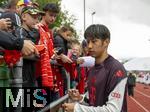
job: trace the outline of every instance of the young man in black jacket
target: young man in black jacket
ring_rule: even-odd
[[[35,25],[39,22],[39,19],[40,15],[42,12],[35,8],[30,6],[27,6],[23,8],[21,14],[22,23],[22,27],[18,28],[17,31],[17,35],[21,38],[29,39],[30,40],[35,44],[37,44],[38,41],[40,37],[39,33],[37,29],[35,29]],[[36,82],[35,75],[35,63],[37,60],[33,58],[25,57],[23,59],[23,82],[24,80],[23,86],[26,87],[34,87]]]
[[[14,27],[14,23],[15,25],[19,25],[18,24],[16,17],[16,14],[11,12],[6,12],[5,14],[5,12],[1,15],[0,20],[0,46],[6,49],[11,50],[19,50],[21,51],[23,55],[27,55],[34,54],[32,53],[38,54],[38,52],[34,45],[31,41],[16,37],[16,35],[14,35],[10,32],[9,34],[8,31],[8,30],[12,29]]]
[[[107,51],[110,40],[110,33],[107,27],[103,25],[99,24],[93,24],[87,28],[84,35],[87,40],[88,46],[89,55],[90,55],[95,58],[95,66],[94,66],[89,70],[88,75],[87,83],[88,87],[88,95],[87,95],[89,99],[88,102],[88,106],[83,105],[83,101],[87,101],[86,97],[81,96],[77,90],[70,90],[69,94],[72,99],[76,101],[79,101],[79,103],[66,103],[63,105],[66,112],[127,112],[126,91],[126,85],[127,79],[126,72],[122,64],[111,56],[109,55]]]

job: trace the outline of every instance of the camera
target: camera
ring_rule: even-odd
[[[11,30],[16,29],[17,26],[18,28],[18,25],[19,21],[18,23],[19,19],[17,19],[17,15],[15,13],[11,12],[4,12],[4,14],[3,12],[0,18],[0,19],[4,19],[9,18],[11,22],[10,30],[11,29],[13,29]]]
[[[59,55],[63,53],[63,49],[64,48],[58,47],[56,49],[56,54]]]
[[[10,29],[17,29],[15,28],[20,27],[13,21],[11,21],[11,25]]]
[[[78,58],[76,54],[72,54],[71,56],[71,60],[75,62],[76,62],[76,61]]]

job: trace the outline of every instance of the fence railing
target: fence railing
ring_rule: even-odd
[[[37,112],[45,112],[54,108],[59,105],[68,100],[69,97],[67,93],[66,95],[51,103],[47,105],[47,106]],[[70,88],[70,76],[66,71],[67,85],[67,92]]]
[[[22,77],[22,66],[23,62],[22,64],[22,58],[20,59],[21,61],[16,64],[18,65],[16,69],[13,70],[13,76],[14,78],[15,76],[15,80],[13,77],[13,80],[10,79],[10,81],[9,79],[11,87],[22,87],[22,82],[23,84]],[[66,95],[51,103],[47,105],[47,106],[37,112],[45,112],[49,110],[53,109],[57,106],[68,100],[69,97],[68,94],[66,94]],[[69,73],[65,72],[67,73],[65,74],[67,79],[67,88],[66,92],[68,92],[68,91],[70,88],[70,77]]]

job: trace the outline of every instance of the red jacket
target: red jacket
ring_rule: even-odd
[[[61,64],[62,64],[62,67],[63,65],[66,70],[70,75],[71,80],[78,80],[79,81],[77,87],[78,91],[79,89],[80,94],[83,94],[85,89],[85,85],[86,75],[86,71],[84,67],[80,67],[80,72],[79,70],[78,72],[79,69],[77,69],[77,64],[75,63],[70,63],[72,64],[67,63],[63,63],[59,60],[58,62]]]
[[[44,44],[45,49],[40,52],[40,61],[37,65],[36,72],[37,78],[40,74],[42,78],[42,85],[45,86],[52,87],[53,85],[53,76],[52,69],[50,63],[51,56],[53,55],[53,38],[52,33],[48,28],[48,26],[41,24],[38,25],[38,26],[40,34],[40,37],[39,44]]]

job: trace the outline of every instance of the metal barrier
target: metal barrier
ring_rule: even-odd
[[[45,112],[52,109],[53,108],[67,100],[69,98],[68,94],[55,101],[51,103],[41,110],[36,112]]]
[[[22,72],[23,62],[23,58],[21,57],[19,61],[18,61],[14,67],[10,68],[11,74],[9,81],[10,87],[22,87],[23,85],[23,79]]]
[[[7,78],[8,81],[7,84],[8,82],[7,86],[4,87],[10,87],[14,88],[17,87],[21,88],[23,83],[22,71],[23,63],[23,58],[19,58],[21,59],[16,63],[16,65],[10,68],[9,69],[8,65],[4,65],[8,68],[6,69],[9,70],[9,75],[8,73],[9,76]],[[22,112],[23,111],[22,107],[18,106],[17,106],[15,110],[14,108],[14,112]],[[1,106],[3,106],[4,102],[2,101],[1,100],[0,111],[4,111]],[[17,94],[17,92],[13,90],[12,89],[13,93]],[[0,56],[0,57],[4,59],[3,55],[2,57],[3,54]],[[4,92],[0,93],[3,94],[3,93]],[[9,112],[9,109],[8,110]]]
[[[51,103],[42,109],[42,110],[36,112],[45,112],[54,108],[60,104],[68,100],[69,97],[67,93],[66,95]],[[66,71],[67,83],[67,92],[70,88],[70,76]]]
[[[20,58],[20,59],[19,63],[18,61],[15,67],[13,68],[11,68],[12,77],[11,78],[10,76],[9,83],[11,86],[12,87],[22,87],[23,82],[22,71],[23,62],[23,58]],[[47,105],[47,106],[37,112],[45,112],[52,109],[66,101],[67,101],[69,97],[68,94],[66,94],[66,95],[51,103]],[[65,92],[69,92],[68,91],[70,88],[70,77],[69,73],[66,72],[65,75],[66,73],[67,83],[67,91]],[[22,110],[22,108],[17,108],[16,112],[21,112]]]

